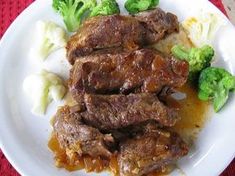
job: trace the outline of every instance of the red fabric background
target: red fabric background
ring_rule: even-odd
[[[1,38],[8,27],[17,16],[34,0],[0,0],[0,28],[0,38]],[[0,176],[20,176],[7,160],[4,155],[0,149]],[[234,160],[223,173],[221,176],[234,176],[235,174],[235,158]],[[224,8],[220,0],[211,0],[224,14],[225,12]]]

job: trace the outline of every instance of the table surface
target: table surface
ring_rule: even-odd
[[[17,16],[29,5],[34,1],[32,0],[0,0],[0,38],[1,38],[8,27]],[[17,172],[11,165],[0,150],[0,176],[21,176]],[[222,176],[235,176],[235,158],[230,165],[227,168],[221,175]],[[226,12],[221,0],[211,0],[211,2],[215,4],[222,12],[226,14]]]

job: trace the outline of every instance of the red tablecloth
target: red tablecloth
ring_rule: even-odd
[[[20,13],[25,8],[34,0],[0,0],[0,23],[1,27],[0,32],[0,38],[1,38],[5,31],[12,22]],[[1,151],[0,149],[0,176],[20,176],[7,160]],[[221,176],[235,176],[235,158],[234,160],[223,173]],[[211,0],[221,11],[225,13],[224,7],[223,6],[220,0]]]

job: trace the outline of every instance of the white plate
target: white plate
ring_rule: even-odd
[[[50,118],[56,110],[56,104],[51,105],[50,109],[46,117],[35,117],[30,112],[31,105],[29,100],[22,91],[22,82],[26,75],[36,72],[39,68],[39,64],[32,62],[33,58],[29,59],[28,56],[29,49],[32,43],[32,30],[36,21],[42,19],[51,20],[63,24],[60,17],[52,10],[49,0],[38,0],[23,12],[14,22],[1,40],[0,49],[0,120],[0,147],[13,165],[22,175],[29,176],[48,176],[87,175],[82,171],[70,173],[62,169],[58,169],[54,166],[53,155],[47,146],[48,139],[51,129],[49,122]],[[230,98],[229,102],[221,112],[213,115],[213,117],[200,134],[198,139],[195,143],[195,149],[192,150],[189,155],[182,159],[178,164],[187,176],[214,176],[218,175],[223,171],[233,158],[235,154],[235,100],[234,95]],[[227,68],[230,72],[234,73],[235,69],[235,31],[231,24],[226,20],[227,24],[219,33],[216,38],[214,45],[217,52],[217,65]],[[160,7],[166,10],[177,14],[180,20],[196,13],[202,9],[208,11],[217,13],[224,17],[212,4],[205,0],[190,1],[186,0],[160,0]],[[57,58],[59,54],[55,54],[49,59]],[[171,175],[179,175],[176,171]],[[102,176],[110,174],[108,173],[103,173]],[[120,1],[122,5],[124,1]]]

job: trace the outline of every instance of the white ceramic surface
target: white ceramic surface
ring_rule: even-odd
[[[38,0],[29,7],[14,21],[1,40],[0,47],[0,143],[0,147],[14,167],[24,176],[54,176],[97,175],[93,173],[87,174],[82,171],[74,172],[70,173],[62,169],[58,169],[54,166],[53,155],[50,151],[47,146],[48,139],[51,129],[49,122],[51,116],[55,113],[57,104],[52,104],[49,108],[46,117],[37,117],[32,115],[30,111],[32,105],[30,100],[26,97],[22,90],[22,80],[29,74],[39,71],[40,64],[33,59],[28,57],[29,49],[32,43],[33,34],[32,30],[36,21],[41,19],[52,20],[63,25],[61,18],[53,11],[49,0]],[[229,102],[221,112],[213,115],[212,119],[208,122],[200,134],[198,139],[195,143],[195,148],[191,150],[190,154],[184,158],[179,162],[179,166],[187,176],[215,176],[222,172],[231,161],[235,155],[235,99],[233,94]],[[216,37],[214,44],[217,54],[217,58],[215,64],[226,68],[234,74],[235,68],[235,31],[231,24],[227,20],[226,24]],[[225,18],[212,4],[205,0],[190,1],[188,0],[160,0],[160,7],[166,10],[177,14],[180,20],[196,13],[202,9],[219,14]],[[63,54],[58,52],[51,55],[49,59],[53,59],[64,60]],[[55,71],[63,70],[63,63],[58,65]],[[176,170],[172,175],[180,175]],[[108,173],[102,173],[102,176],[110,174]],[[120,4],[124,2],[119,0]]]

